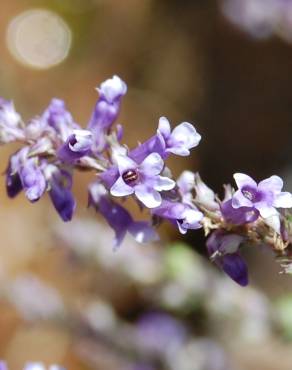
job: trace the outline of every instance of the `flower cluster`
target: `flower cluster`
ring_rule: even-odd
[[[223,13],[231,22],[256,39],[265,39],[270,37],[273,35],[277,35],[290,43],[292,40],[292,2],[288,0],[220,0]]]
[[[64,221],[72,220],[76,205],[72,191],[73,175],[75,170],[92,170],[96,175],[96,180],[88,186],[88,204],[103,216],[115,233],[114,247],[118,247],[128,232],[140,243],[157,240],[156,225],[165,220],[176,226],[183,235],[190,229],[204,229],[206,236],[210,234],[207,241],[207,249],[211,259],[239,284],[246,285],[248,281],[246,264],[238,252],[241,246],[248,243],[261,243],[270,244],[275,251],[284,256],[289,256],[289,212],[284,210],[292,207],[292,194],[282,191],[283,183],[280,177],[273,176],[257,184],[251,177],[237,172],[234,177],[238,189],[236,191],[229,185],[225,186],[225,195],[222,201],[215,194],[201,179],[198,173],[185,171],[175,180],[166,164],[170,156],[188,156],[191,150],[200,143],[201,137],[192,124],[184,121],[172,129],[169,120],[164,117],[160,117],[156,133],[146,141],[131,149],[122,144],[123,130],[121,125],[114,125],[120,111],[122,98],[127,93],[127,86],[117,75],[102,83],[98,89],[99,97],[86,129],[77,124],[62,100],[53,99],[47,109],[39,116],[34,118],[25,125],[11,101],[0,100],[0,140],[3,145],[15,141],[21,142],[24,146],[10,157],[6,172],[6,185],[8,197],[13,198],[23,190],[29,202],[37,202],[47,191],[55,209]],[[132,197],[141,210],[148,209],[148,219],[136,221],[120,200]]]

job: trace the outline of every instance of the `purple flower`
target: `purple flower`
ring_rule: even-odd
[[[192,191],[194,184],[194,174],[190,171],[184,171],[180,176],[177,181],[177,187],[171,191],[167,192],[163,195],[163,200],[160,206],[156,208],[152,211],[152,214],[163,218],[177,225],[181,233],[184,234],[186,233],[188,229],[198,229],[202,227],[202,224],[200,223],[204,216],[194,205],[192,201],[193,198]]]
[[[160,155],[156,153],[152,153],[146,157],[142,163],[138,164],[126,155],[117,155],[116,159],[118,167],[119,175],[117,180],[110,189],[110,193],[114,196],[127,196],[133,194],[148,208],[153,208],[157,207],[161,204],[162,200],[161,196],[159,192],[169,190],[175,187],[175,183],[172,179],[158,175],[163,171],[164,163]]]
[[[48,107],[43,114],[41,118],[41,122],[40,124],[45,130],[52,129],[56,132],[63,142],[65,142],[67,138],[71,135],[73,130],[80,128],[74,121],[70,112],[66,108],[64,101],[54,98]]]
[[[137,326],[138,336],[138,340],[141,346],[144,350],[153,352],[154,353],[164,353],[170,350],[182,345],[187,338],[187,333],[185,327],[177,320],[166,314],[157,312],[150,312],[143,315],[138,321]]]
[[[39,362],[29,362],[24,366],[23,370],[46,370],[46,368],[44,364]],[[65,370],[65,369],[58,365],[50,365],[48,368],[48,370]],[[0,370],[8,370],[8,368],[6,362],[2,361],[0,361]]]
[[[72,134],[68,137],[66,141],[58,151],[58,156],[63,162],[71,163],[77,160],[86,155],[90,152],[92,146],[93,140],[91,131],[86,130],[74,130]]]
[[[198,145],[201,139],[201,135],[199,135],[193,125],[187,122],[184,122],[175,127],[171,133],[170,123],[166,117],[160,117],[159,124],[157,134],[162,136],[164,140],[165,144],[165,153],[171,153],[182,156],[187,156],[190,154],[190,150]]]
[[[14,197],[23,189],[27,198],[32,202],[38,201],[43,194],[46,190],[47,185],[45,177],[38,159],[33,157],[32,158],[28,157],[29,148],[25,147],[19,151],[12,156],[11,156],[6,174],[6,187],[8,196],[12,198]]]
[[[96,210],[100,212],[115,232],[115,237],[114,246],[115,248],[119,247],[128,232],[132,235],[137,242],[142,243],[146,243],[158,240],[158,236],[151,226],[149,222],[139,221],[134,221],[129,212],[123,207],[110,199],[107,191],[103,185],[98,183],[93,183],[89,189],[89,205],[93,205]]]
[[[136,161],[137,163],[141,163],[148,155],[154,152],[158,153],[165,160],[169,155],[171,153],[182,156],[186,156],[190,154],[189,150],[197,146],[201,140],[201,136],[196,131],[193,125],[187,122],[184,122],[179,125],[171,132],[170,122],[164,117],[160,117],[159,124],[156,134],[133,150],[129,152],[129,157]]]
[[[259,211],[255,208],[251,207],[247,207],[233,208],[232,205],[232,199],[229,199],[221,204],[221,212],[225,220],[229,223],[236,225],[240,225],[253,222],[257,220],[259,216]]]
[[[206,245],[207,245],[207,249],[211,259],[232,279],[240,285],[245,287],[248,283],[248,276],[247,265],[238,252],[240,245],[245,239],[245,238],[239,235],[233,234],[227,234],[221,230],[216,230],[208,237]]]
[[[292,208],[292,194],[288,192],[282,192],[283,182],[281,178],[274,175],[267,179],[262,181],[258,185],[250,176],[241,173],[237,173],[233,175],[238,188],[238,189],[233,196],[232,201],[232,207],[236,209],[243,207],[256,208],[263,218],[267,218],[278,213],[276,208]]]
[[[19,170],[19,175],[26,197],[32,202],[39,200],[46,190],[47,184],[45,177],[39,165],[37,158],[28,158]]]
[[[178,226],[179,230],[182,234],[186,234],[187,230],[192,229],[198,229],[202,227],[202,225],[200,222],[203,218],[203,214],[196,208],[182,203],[177,201],[163,200],[160,206],[153,209],[152,214],[160,217],[165,219]]]
[[[8,143],[17,140],[24,140],[24,134],[21,125],[21,119],[20,115],[16,112],[12,101],[8,101],[0,97],[0,143]]]
[[[0,361],[0,370],[8,370],[8,368],[6,362],[2,361]]]
[[[72,188],[72,176],[69,172],[65,170],[61,170],[57,167],[53,165],[48,165],[45,170],[46,174],[49,184],[49,194],[52,202],[56,210],[62,219],[62,220],[66,222],[71,220],[76,207],[76,203],[71,190]]]
[[[104,149],[105,141],[104,135],[108,130],[114,122],[118,116],[120,109],[122,96],[126,94],[127,90],[127,85],[117,76],[113,76],[112,78],[105,81],[97,89],[100,95],[89,123],[88,128],[94,134],[95,150],[96,152],[100,152]]]

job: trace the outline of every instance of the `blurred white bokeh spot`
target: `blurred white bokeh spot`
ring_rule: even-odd
[[[6,39],[8,48],[17,61],[27,66],[38,69],[47,69],[61,63],[67,56],[71,46],[72,38],[72,34],[70,29],[66,22],[58,15],[54,12],[43,9],[31,9],[20,14],[12,19],[8,26]]]

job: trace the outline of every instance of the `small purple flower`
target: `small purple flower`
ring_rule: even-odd
[[[241,173],[237,173],[233,175],[238,188],[238,189],[233,196],[232,201],[232,207],[236,209],[243,207],[256,208],[263,218],[267,218],[278,213],[276,208],[292,208],[292,194],[288,192],[282,192],[283,182],[281,178],[274,175],[267,179],[262,181],[258,184],[249,176]]]
[[[189,150],[197,146],[201,140],[201,136],[197,132],[193,125],[187,122],[184,122],[179,125],[171,132],[170,122],[164,117],[160,117],[159,124],[156,134],[146,141],[134,149],[130,151],[129,156],[138,163],[140,163],[150,154],[154,152],[159,154],[165,160],[171,153],[182,156],[186,156],[190,154]]]
[[[187,230],[192,229],[198,229],[202,227],[201,220],[203,219],[203,215],[198,209],[194,207],[190,207],[190,206],[177,201],[163,200],[160,206],[153,209],[152,214],[160,217],[165,219],[178,226],[179,230],[182,234],[186,234]]]
[[[68,137],[66,141],[58,151],[58,156],[63,162],[71,163],[77,160],[86,155],[90,152],[93,142],[93,137],[91,132],[87,130],[74,130],[72,134]]]
[[[100,152],[104,149],[105,141],[104,136],[105,134],[114,122],[118,116],[120,109],[122,96],[126,94],[127,90],[127,85],[117,76],[113,76],[112,78],[105,81],[97,89],[100,95],[89,123],[88,128],[94,135],[95,151]]]
[[[221,212],[225,220],[229,223],[236,225],[240,225],[249,223],[253,222],[257,220],[259,216],[259,211],[255,208],[251,207],[247,207],[233,208],[232,205],[232,199],[229,199],[221,204]]]
[[[32,157],[33,158],[28,157],[29,148],[25,147],[19,151],[12,156],[11,156],[6,174],[6,187],[8,196],[12,198],[14,197],[23,189],[27,198],[32,202],[39,200],[46,190],[47,185],[46,180],[44,175],[40,164],[38,158]]]
[[[233,280],[237,283],[242,286],[246,286],[248,283],[248,274],[247,265],[238,252],[240,245],[245,239],[245,238],[239,235],[233,234],[227,234],[221,230],[216,230],[209,236],[206,243],[208,252],[211,259]]]
[[[140,345],[144,350],[159,354],[164,353],[180,346],[184,343],[187,338],[187,332],[185,328],[182,323],[168,315],[164,313],[154,312],[149,312],[140,317],[137,323],[138,340]]]
[[[144,159],[142,163],[138,164],[126,155],[117,155],[116,158],[118,167],[119,175],[117,180],[110,189],[110,193],[114,196],[127,196],[133,194],[148,208],[153,208],[157,207],[161,204],[162,200],[161,196],[159,192],[170,190],[175,187],[175,181],[167,177],[165,177],[158,175],[163,171],[164,163],[160,155],[156,153],[152,153]]]
[[[56,132],[62,141],[65,142],[67,138],[71,135],[74,129],[79,129],[80,127],[75,123],[71,114],[66,108],[64,101],[54,98],[50,104],[41,117],[41,121],[40,125],[44,127],[45,130],[52,129]]]
[[[19,114],[15,110],[14,105],[12,101],[8,101],[0,97],[0,143],[8,143],[17,140],[24,140],[24,133],[21,126],[21,118]]]
[[[175,127],[171,133],[170,123],[166,117],[160,117],[159,124],[157,134],[162,136],[164,140],[165,144],[165,152],[174,154],[182,156],[187,156],[190,154],[190,150],[198,145],[201,139],[201,135],[199,135],[193,125],[187,122],[184,122]]]
[[[142,243],[146,243],[158,240],[158,236],[149,222],[139,221],[134,221],[129,212],[123,207],[117,203],[112,201],[108,196],[108,192],[102,184],[94,183],[89,187],[89,205],[93,205],[96,210],[100,212],[115,232],[114,248],[119,247],[128,232],[132,235],[137,242]]]
[[[69,172],[65,170],[61,170],[57,167],[53,165],[48,165],[45,170],[46,175],[49,185],[49,194],[52,202],[56,210],[62,219],[62,220],[66,222],[71,220],[76,207],[76,203],[71,190],[72,188],[72,176]]]
[[[32,202],[39,200],[46,190],[47,184],[45,177],[38,163],[38,158],[28,158],[19,170],[19,175],[26,197]]]

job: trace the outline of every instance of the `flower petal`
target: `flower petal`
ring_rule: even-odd
[[[237,283],[242,286],[247,286],[248,284],[248,271],[246,263],[242,257],[238,254],[237,253],[233,254],[228,254],[223,257],[220,261],[220,263],[218,263],[226,274],[233,280]]]
[[[282,192],[276,196],[274,200],[273,205],[278,208],[291,208],[292,206],[292,194],[288,192]]]
[[[128,156],[117,153],[118,154],[114,154],[114,160],[117,162],[118,168],[120,175],[129,170],[132,170],[138,168],[137,163],[130,158]]]
[[[177,153],[174,154],[179,154],[184,156],[189,154],[189,149],[196,147],[199,143],[201,139],[201,135],[198,134],[194,126],[188,122],[184,122],[179,125],[175,127],[171,134],[170,141],[170,146],[169,151]]]
[[[267,205],[265,202],[260,202],[256,204],[256,207],[260,213],[261,217],[266,218],[268,218],[272,216],[277,214],[278,213],[276,209],[272,206]]]
[[[159,120],[158,130],[157,130],[164,138],[168,138],[170,136],[171,130],[170,124],[167,118],[165,117],[161,117]]]
[[[148,176],[154,176],[160,174],[164,166],[164,162],[160,155],[157,153],[152,153],[146,157],[141,164],[140,167],[141,172]]]
[[[237,190],[234,194],[232,200],[232,207],[236,209],[242,207],[253,207],[253,203],[247,198],[242,194],[241,190]]]
[[[134,188],[131,187],[126,184],[123,180],[121,176],[120,176],[116,182],[113,185],[110,190],[111,195],[116,196],[125,196],[130,195],[134,193]]]
[[[274,175],[266,179],[261,181],[258,185],[258,189],[265,192],[271,192],[276,193],[281,192],[281,191],[283,187],[283,180],[278,176]]]
[[[140,185],[135,186],[135,194],[137,197],[146,207],[150,208],[154,208],[159,207],[162,201],[161,196],[157,191],[152,188],[148,187],[144,184],[140,184]]]
[[[160,176],[156,176],[154,180],[155,180],[154,189],[158,191],[167,191],[172,189],[175,187],[176,183],[175,181],[167,177]]]
[[[241,173],[235,173],[233,176],[238,187],[240,189],[245,186],[248,186],[257,189],[257,183],[249,176],[245,174]]]

